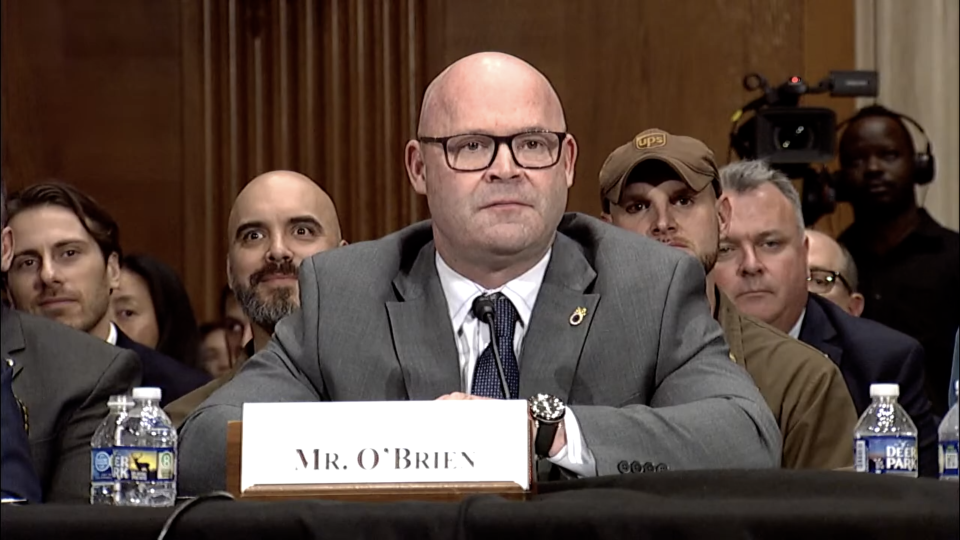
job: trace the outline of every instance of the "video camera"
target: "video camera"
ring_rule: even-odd
[[[777,87],[771,87],[763,76],[755,73],[747,75],[743,80],[743,87],[750,91],[760,90],[763,94],[745,105],[733,115],[730,137],[731,148],[742,159],[762,159],[791,178],[803,180],[804,219],[808,226],[833,209],[834,201],[829,193],[830,187],[823,171],[815,169],[810,164],[831,162],[836,154],[836,115],[832,109],[800,106],[800,99],[803,95],[828,93],[835,97],[876,97],[878,93],[878,73],[874,71],[833,71],[816,85],[811,87],[798,76],[793,76]],[[749,111],[755,111],[754,115],[741,125],[741,117]]]

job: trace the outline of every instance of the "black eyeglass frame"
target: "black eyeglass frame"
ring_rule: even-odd
[[[563,153],[562,145],[569,133],[544,130],[526,131],[507,136],[497,136],[484,133],[467,133],[457,134],[445,137],[418,137],[418,141],[422,143],[433,143],[442,145],[447,165],[450,169],[460,172],[477,172],[489,168],[497,158],[501,146],[505,144],[509,148],[512,159],[518,167],[529,170],[542,170],[557,166]],[[494,150],[489,161],[484,167],[465,169],[455,167],[451,164],[449,151],[447,145],[450,140],[470,135],[487,137],[494,141]],[[553,162],[548,165],[534,167],[521,165],[517,158],[512,143],[516,137],[532,134],[551,134],[558,137],[558,147],[557,154]]]
[[[811,275],[807,277],[807,282],[813,282],[812,272],[821,272],[829,275],[831,279],[827,279],[834,284],[838,279],[852,295],[855,292],[848,281],[840,272],[819,268],[811,268],[810,271]]]

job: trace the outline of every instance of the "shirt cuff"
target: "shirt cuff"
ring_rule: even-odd
[[[592,477],[597,475],[596,463],[593,455],[582,438],[582,434],[576,417],[571,409],[567,408],[563,421],[562,429],[565,429],[566,445],[554,456],[547,459],[551,462],[575,474],[579,477]]]

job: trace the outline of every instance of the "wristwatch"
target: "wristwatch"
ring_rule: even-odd
[[[534,450],[536,455],[541,458],[548,458],[557,431],[565,414],[565,405],[560,399],[551,395],[540,393],[529,398],[528,403],[531,416],[534,422],[535,434]]]

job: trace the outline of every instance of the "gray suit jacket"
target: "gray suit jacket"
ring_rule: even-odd
[[[43,501],[81,503],[90,501],[90,443],[95,431],[108,412],[107,401],[111,395],[128,393],[141,382],[140,362],[135,353],[112,346],[101,340],[53,321],[24,314],[3,306],[0,318],[0,347],[4,360],[13,360],[13,392],[24,406],[30,446],[35,469],[41,481]]]
[[[778,467],[781,451],[780,434],[772,414],[748,374],[731,360],[721,330],[708,309],[702,265],[689,255],[583,215],[567,214],[561,223],[519,358],[521,396],[542,392],[553,394],[571,406],[579,421],[585,441],[597,461],[597,474],[614,474],[630,468],[630,461],[661,463],[672,469]],[[186,421],[180,433],[181,491],[190,495],[225,487],[225,422],[240,419],[243,402],[300,401],[429,400],[461,388],[455,338],[435,264],[431,225],[424,221],[381,239],[322,253],[302,263],[299,282],[302,310],[280,322],[269,346],[249,360],[235,378],[212,395]],[[573,327],[568,320],[577,307],[587,308],[586,319]]]

